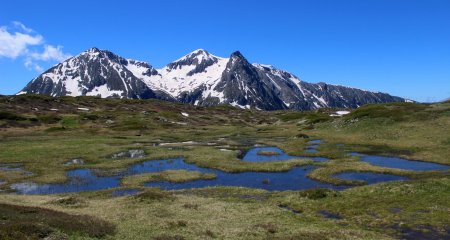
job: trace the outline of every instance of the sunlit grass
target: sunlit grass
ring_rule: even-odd
[[[36,96],[15,98],[15,104],[4,104],[4,98],[0,98],[0,163],[23,163],[26,171],[33,172],[34,176],[12,171],[0,171],[0,180],[7,181],[0,189],[8,189],[9,184],[24,181],[43,183],[67,181],[66,171],[78,168],[99,169],[107,171],[117,171],[143,161],[183,157],[187,163],[228,172],[244,172],[248,171],[271,172],[287,171],[297,166],[313,164],[317,166],[307,177],[327,183],[362,185],[363,183],[333,178],[336,173],[352,171],[396,174],[409,177],[410,181],[386,183],[357,187],[343,191],[318,190],[271,192],[255,189],[224,187],[171,191],[142,187],[143,182],[154,181],[180,182],[215,177],[192,171],[176,170],[123,177],[121,188],[132,187],[143,191],[135,197],[111,197],[113,189],[55,196],[23,196],[4,193],[0,194],[0,202],[22,206],[37,206],[76,215],[91,215],[116,225],[116,232],[105,239],[177,239],[212,239],[387,239],[399,236],[398,226],[409,230],[427,226],[433,231],[445,232],[445,226],[450,225],[449,212],[450,185],[448,171],[415,172],[374,166],[346,154],[352,152],[359,152],[450,164],[450,104],[392,104],[364,106],[344,117],[332,118],[327,115],[329,110],[302,112],[279,111],[275,112],[244,111],[224,106],[207,108],[153,101],[82,98],[61,98],[62,104],[51,98]],[[256,144],[279,147],[291,156],[327,157],[332,160],[316,163],[303,159],[269,162],[246,162],[237,158],[240,152],[251,148]],[[143,149],[147,157],[136,159],[111,159],[112,154],[131,149]],[[303,152],[307,142],[316,139],[323,140],[316,153]],[[317,213],[324,210],[341,215],[342,220],[329,220]],[[87,235],[54,228],[75,239],[90,239]],[[63,164],[74,158],[82,158],[86,164],[69,166]],[[93,109],[87,113],[75,110],[80,105]],[[58,108],[59,112],[49,112],[49,108]],[[181,112],[188,112],[190,117],[182,117]],[[40,108],[40,113],[29,109]]]

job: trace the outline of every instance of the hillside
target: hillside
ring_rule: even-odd
[[[449,165],[450,137],[447,129],[450,123],[450,106],[449,102],[433,104],[397,103],[365,105],[345,115],[331,117],[338,109],[321,109],[313,111],[268,111],[244,110],[226,106],[205,107],[151,100],[106,99],[94,97],[50,97],[38,95],[0,96],[0,190],[1,211],[0,238],[5,239],[17,239],[26,236],[64,237],[94,239],[190,239],[194,238],[245,239],[333,239],[338,235],[340,239],[446,239],[449,235],[448,200],[450,191],[449,170],[411,171],[368,164],[360,157],[347,154],[356,152],[369,155],[390,156]],[[233,179],[250,174],[255,178],[262,174],[268,177],[257,183],[262,188],[234,187],[224,185],[172,190],[163,187],[220,180],[232,173]],[[273,146],[292,156],[302,156],[306,159],[294,158],[282,161],[248,162],[241,157],[256,146]],[[307,173],[307,180],[330,187],[283,191],[273,191],[278,179],[293,171],[297,174]],[[343,180],[335,175],[348,172],[389,174],[410,180],[369,184],[365,181]],[[118,187],[102,188],[79,192],[63,192],[72,184],[83,188],[83,181],[95,181],[105,179],[101,184],[120,184]],[[45,192],[54,186],[59,194],[41,195],[26,195],[38,189]],[[141,167],[164,169],[171,166],[170,170],[133,174]],[[316,152],[306,152],[312,140],[321,140]],[[136,195],[112,196],[118,190],[137,191]],[[260,153],[272,157],[279,153],[266,151]],[[149,187],[148,182],[159,184],[161,188]],[[186,164],[190,169],[179,169],[180,164]],[[115,176],[125,176],[116,183]],[[130,150],[139,157],[132,157]],[[20,190],[22,194],[10,194]],[[210,174],[200,172],[206,169]],[[39,224],[34,220],[39,216]]]

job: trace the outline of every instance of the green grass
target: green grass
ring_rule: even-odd
[[[317,216],[318,211],[325,210],[338,214],[344,218],[339,221],[343,224],[356,224],[364,228],[373,229],[380,232],[385,232],[395,236],[399,236],[395,229],[399,226],[405,229],[420,229],[421,226],[432,226],[433,231],[442,232],[447,227],[450,220],[448,216],[448,212],[450,208],[447,200],[450,196],[450,181],[447,177],[438,179],[407,182],[396,182],[379,184],[371,186],[358,187],[337,193],[337,194],[315,200],[307,199],[295,193],[283,193],[275,194],[271,200],[275,204],[283,204],[299,211],[306,216]]]
[[[180,170],[130,176],[122,179],[123,187],[132,187],[143,191],[131,197],[111,197],[113,189],[55,196],[22,196],[4,192],[0,194],[0,205],[5,207],[0,213],[0,226],[8,226],[1,233],[7,233],[9,237],[38,236],[67,237],[71,239],[271,239],[387,239],[404,237],[401,232],[421,232],[430,238],[449,237],[444,234],[450,223],[449,213],[450,183],[448,171],[416,172],[373,166],[347,154],[353,152],[402,157],[417,160],[449,164],[450,147],[450,103],[427,104],[407,103],[384,104],[363,106],[345,116],[336,118],[329,117],[333,109],[304,112],[284,111],[267,112],[239,110],[228,106],[205,108],[153,100],[126,100],[85,97],[72,97],[55,98],[32,95],[28,96],[0,97],[0,163],[23,163],[25,170],[33,172],[33,177],[18,171],[0,171],[0,180],[8,181],[0,189],[8,189],[9,184],[26,181],[46,183],[67,181],[66,171],[78,168],[96,169],[96,173],[115,173],[141,161],[182,157],[188,162],[203,167],[232,172],[258,171],[263,172],[287,171],[296,166],[313,164],[318,167],[309,174],[310,178],[333,184],[352,184],[358,187],[342,191],[316,189],[304,191],[269,192],[256,189],[225,187],[172,191],[143,187],[142,183],[150,181],[165,181],[178,182],[215,177],[197,172]],[[303,159],[273,162],[245,162],[237,158],[240,152],[251,148],[256,144],[275,146],[294,156],[319,156],[331,158],[328,162],[313,163]],[[386,183],[364,186],[363,182],[346,181],[334,178],[334,174],[348,171],[390,173],[409,177],[411,181]],[[111,159],[112,154],[130,149],[143,149],[147,157],[140,159]],[[323,139],[318,153],[305,153],[304,148],[309,140]],[[323,210],[343,216],[341,220],[326,219],[319,212]],[[81,166],[65,166],[64,162],[81,157],[86,163]],[[90,108],[89,112],[77,111],[78,107]],[[44,221],[37,223],[37,216],[44,216]],[[189,113],[189,117],[182,117],[181,112]],[[85,221],[93,226],[84,225],[78,221]],[[25,214],[29,209],[34,214]]]
[[[207,174],[195,171],[179,170],[168,170],[160,172],[152,173],[147,173],[129,176],[122,178],[122,186],[131,187],[138,187],[142,185],[147,182],[158,182],[165,181],[173,183],[179,183],[202,179],[212,179],[216,178],[216,175],[211,173]]]
[[[326,237],[332,236],[338,232],[342,239],[388,239],[386,235],[358,229],[352,226],[341,226],[332,222],[322,222],[318,219],[313,217],[301,217],[269,203],[241,201],[237,199],[233,201],[213,197],[201,197],[194,195],[174,194],[150,189],[144,193],[133,197],[111,198],[90,198],[86,208],[77,208],[76,211],[81,214],[90,214],[106,219],[118,227],[114,239],[150,239],[165,236],[181,236],[186,239],[201,238],[207,238],[212,235],[220,239],[250,239],[273,238],[286,239],[301,236],[312,238],[319,235]],[[26,196],[20,199],[21,204],[34,204],[43,200],[38,196]],[[48,208],[55,208],[65,211],[74,211],[74,208],[63,208],[48,204]],[[9,199],[2,199],[2,201],[14,201],[15,196],[10,196]]]

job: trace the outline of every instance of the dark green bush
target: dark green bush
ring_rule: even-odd
[[[55,114],[41,114],[37,116],[37,119],[41,122],[47,124],[54,124],[59,122],[62,118],[59,116]]]
[[[10,120],[17,121],[26,120],[27,118],[21,116],[14,113],[6,112],[2,112],[4,111],[0,112],[0,120]]]

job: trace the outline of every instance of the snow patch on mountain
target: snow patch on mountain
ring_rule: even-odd
[[[86,93],[86,96],[100,96],[101,98],[116,97],[120,97],[123,93],[123,91],[119,90],[110,90],[106,84],[103,85],[94,87],[90,92]]]
[[[186,60],[193,56],[197,60],[199,65],[210,59],[217,62],[205,68],[204,71],[190,75],[190,73],[198,66],[197,64],[185,65],[176,65],[171,69],[169,65],[157,70],[160,75],[151,76],[150,78],[143,78],[144,82],[160,90],[165,91],[175,98],[179,96],[183,92],[191,92],[203,85],[208,89],[214,86],[217,81],[220,80],[221,75],[225,68],[228,61],[228,59],[214,56],[208,53],[193,55],[197,52],[194,52],[174,62],[175,63]],[[211,91],[211,95],[218,95],[218,94]]]
[[[305,82],[289,72],[265,64],[249,63],[241,53],[236,51],[228,58],[218,57],[202,49],[196,50],[157,70],[147,63],[130,59],[125,59],[109,51],[92,48],[51,68],[33,80],[18,94],[33,93],[55,96],[93,96],[121,98],[157,98],[172,101],[178,101],[195,105],[210,106],[220,104],[226,104],[245,109],[261,109],[265,110],[286,109],[314,109],[326,107],[347,108],[357,107],[367,103],[405,101],[401,98],[382,93],[377,93],[346,87],[321,83],[314,84]]]

